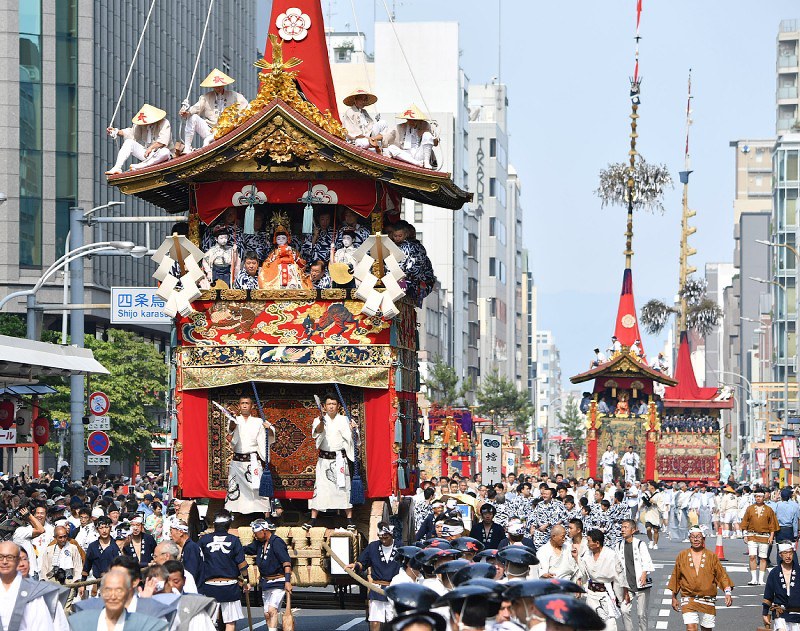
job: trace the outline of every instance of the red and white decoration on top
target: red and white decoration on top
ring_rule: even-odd
[[[311,187],[311,194],[315,199],[315,203],[328,204],[338,204],[338,194],[333,189],[329,189],[325,184],[317,184]]]
[[[231,199],[232,206],[248,206],[254,204],[263,204],[267,203],[267,197],[265,193],[261,191],[254,185],[242,187],[241,191],[234,193]]]
[[[305,39],[311,26],[311,19],[309,15],[302,12],[300,8],[293,7],[288,9],[285,13],[281,13],[276,20],[276,25],[280,37],[285,41],[293,40],[298,41]]]

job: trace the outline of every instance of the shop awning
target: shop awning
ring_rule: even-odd
[[[69,376],[77,374],[109,374],[108,370],[95,360],[91,350],[69,346],[65,346],[0,335],[0,387],[7,387],[14,384],[29,384],[48,376]]]

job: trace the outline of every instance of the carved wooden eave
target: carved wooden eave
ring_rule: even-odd
[[[608,361],[590,370],[570,378],[571,383],[576,384],[602,378],[638,378],[652,381],[669,386],[676,386],[678,382],[662,372],[654,370],[640,361],[627,350],[623,351]]]
[[[454,184],[449,174],[421,168],[356,147],[320,128],[280,99],[272,101],[258,114],[205,147],[186,155],[155,166],[108,177],[108,183],[123,192],[146,200],[172,213],[185,212],[188,207],[189,193],[192,183],[237,180],[289,180],[294,179],[322,181],[359,177],[382,182],[405,198],[440,207],[456,210],[472,199],[472,195]]]

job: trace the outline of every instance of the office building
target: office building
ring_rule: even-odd
[[[778,136],[795,131],[800,131],[800,97],[798,93],[798,74],[800,70],[800,63],[798,57],[800,50],[800,21],[793,19],[781,21],[777,38],[777,47],[776,70],[777,79],[776,92],[776,132]]]
[[[124,94],[122,89],[151,4],[124,0],[11,0],[0,11],[5,37],[0,38],[0,55],[5,78],[6,114],[0,122],[0,132],[5,140],[0,150],[0,191],[8,198],[0,207],[4,219],[0,228],[0,295],[31,287],[64,249],[70,207],[77,205],[87,209],[121,198],[125,205],[103,213],[118,216],[164,215],[162,211],[142,201],[121,195],[108,187],[103,172],[112,165],[121,141],[108,138],[106,126],[126,127],[144,102],[165,109],[175,138],[181,128],[177,110],[189,91],[192,103],[202,91],[198,84],[214,66],[237,79],[236,88],[250,98],[256,93],[256,72],[251,63],[257,58],[255,35],[256,0],[215,3],[194,84],[189,85],[206,17],[207,4],[184,0],[156,3]],[[101,256],[86,265],[86,303],[108,303],[110,286],[151,286],[154,267],[149,258],[135,260],[129,257]],[[157,248],[170,224],[156,224],[149,233],[147,225],[117,225],[85,229],[85,241],[127,240]],[[62,302],[61,277],[55,277],[38,295],[39,302]],[[108,320],[107,309],[87,312],[89,328]],[[20,312],[25,304],[15,301],[5,309]],[[111,121],[117,100],[122,95],[119,111]]]

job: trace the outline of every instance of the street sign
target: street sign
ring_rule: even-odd
[[[483,433],[481,436],[481,479],[482,483],[488,486],[501,482],[502,449],[500,435]]]
[[[110,403],[108,396],[102,392],[97,391],[92,393],[89,398],[89,406],[91,413],[98,417],[104,415],[109,411]]]
[[[87,455],[87,464],[91,466],[106,466],[110,465],[110,456],[96,455]]]
[[[110,446],[110,441],[108,435],[102,431],[93,431],[89,436],[87,440],[87,447],[90,453],[97,456],[104,455],[108,450]]]
[[[171,324],[173,319],[164,312],[165,300],[156,293],[159,288],[153,287],[112,287],[111,302],[111,324],[135,323],[142,324]]]
[[[109,430],[110,428],[110,417],[106,415],[100,416],[90,416],[90,422],[87,427],[88,431]]]
[[[11,429],[5,430],[0,429],[0,445],[14,445],[17,441],[17,432],[16,427],[12,427]]]

